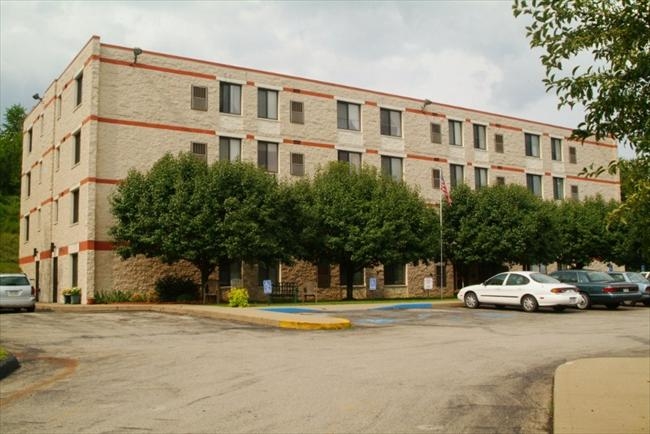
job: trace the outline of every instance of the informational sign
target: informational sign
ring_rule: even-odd
[[[263,290],[265,295],[270,295],[272,292],[272,281],[270,280],[263,280]]]
[[[424,289],[427,290],[432,290],[434,285],[434,281],[432,277],[425,277],[424,280]]]
[[[376,277],[370,277],[369,280],[369,290],[373,291],[377,289],[377,281]]]

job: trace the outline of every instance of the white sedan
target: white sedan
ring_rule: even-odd
[[[553,277],[537,272],[517,271],[500,273],[490,278],[483,283],[462,288],[456,297],[469,308],[478,308],[482,303],[502,307],[507,305],[516,306],[521,306],[524,311],[529,312],[537,311],[539,307],[552,307],[556,312],[577,304],[580,298],[579,291],[575,286],[563,283]]]

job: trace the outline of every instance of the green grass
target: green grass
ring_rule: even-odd
[[[0,361],[2,361],[7,358],[8,358],[9,354],[9,353],[4,347],[0,346]]]
[[[0,195],[0,272],[19,272],[20,268],[18,264],[19,227],[20,200],[19,196],[14,196]]]

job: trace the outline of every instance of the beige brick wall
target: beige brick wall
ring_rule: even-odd
[[[81,282],[85,294],[92,294],[95,289],[126,288],[129,281],[137,281],[139,286],[150,285],[159,269],[146,277],[143,270],[154,269],[119,262],[106,247],[109,227],[112,223],[108,201],[116,183],[127,175],[129,169],[146,170],[166,152],[189,151],[192,142],[206,143],[209,163],[218,159],[219,136],[242,138],[242,160],[257,163],[257,140],[279,142],[279,179],[290,179],[290,153],[304,153],[306,171],[309,176],[329,161],[337,160],[337,149],[361,152],[363,162],[379,168],[381,155],[402,156],[404,180],[417,187],[427,202],[438,202],[441,193],[431,187],[431,168],[440,168],[449,183],[449,164],[464,165],[466,183],[474,187],[474,167],[487,167],[490,183],[503,176],[507,183],[526,184],[526,172],[543,176],[543,197],[552,198],[552,177],[565,177],[565,197],[569,197],[572,185],[578,185],[580,198],[600,194],[606,199],[620,199],[618,177],[606,175],[597,180],[586,180],[578,174],[588,163],[605,164],[617,156],[614,141],[578,143],[569,141],[570,129],[436,103],[423,107],[423,101],[379,92],[145,51],[134,65],[132,49],[103,44],[94,36],[45,92],[42,101],[31,111],[25,122],[25,131],[32,129],[32,153],[24,146],[23,173],[32,175],[32,192],[27,198],[24,190],[20,216],[30,215],[30,240],[25,242],[22,227],[20,255],[23,270],[34,273],[33,248],[38,250],[37,260],[41,261],[41,280],[51,286],[51,262],[48,253],[51,241],[57,246],[53,254],[61,256],[59,268],[60,287],[64,287],[70,274],[68,254],[79,250]],[[219,113],[219,81],[237,83],[242,85],[242,115]],[[359,104],[361,109],[361,131],[337,129],[337,100]],[[257,92],[260,87],[279,90],[278,120],[257,118]],[[382,107],[400,111],[402,116],[402,137],[388,137],[380,135],[380,111]],[[191,110],[192,85],[208,87],[208,110]],[[524,157],[524,131],[540,135],[540,158]],[[408,267],[408,294],[416,294],[428,269]],[[449,119],[463,121],[462,146],[449,146]],[[486,125],[487,150],[474,150],[472,123]],[[290,101],[304,102],[304,124],[290,123]],[[71,224],[71,190],[80,190],[80,222]],[[563,162],[551,161],[550,150],[551,137],[562,138]],[[81,162],[73,164],[74,133],[81,131]],[[430,130],[432,121],[441,125],[442,144],[432,144]],[[83,102],[77,106],[75,77],[83,71]],[[287,278],[307,279],[310,267],[297,267],[294,272],[285,271]],[[495,153],[494,134],[504,135],[504,153]],[[577,149],[577,164],[568,163],[570,145]],[[54,218],[54,208],[58,202],[58,218]],[[101,249],[90,242],[103,242]],[[36,224],[40,208],[40,224]]]

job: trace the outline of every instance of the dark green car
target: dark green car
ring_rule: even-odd
[[[579,270],[560,270],[549,274],[564,283],[568,283],[578,287],[582,299],[578,302],[577,307],[582,310],[588,309],[593,305],[604,305],[610,309],[615,309],[622,303],[626,301],[635,302],[639,300],[642,296],[637,285],[632,283],[622,282],[616,282],[608,273],[592,270],[583,269]]]

